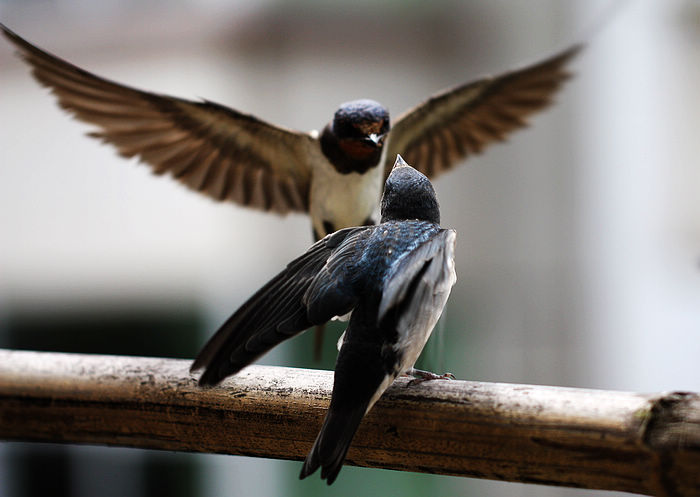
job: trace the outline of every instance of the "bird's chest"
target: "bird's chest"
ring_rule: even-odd
[[[340,174],[324,159],[315,168],[312,178],[310,197],[310,210],[313,226],[317,233],[322,236],[328,233],[327,228],[329,224],[336,230],[347,227],[363,225],[374,213],[378,206],[381,193],[383,174],[382,168],[378,166],[370,169],[363,174],[356,173]]]

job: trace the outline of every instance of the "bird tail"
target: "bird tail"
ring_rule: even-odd
[[[328,486],[334,482],[342,466],[353,438],[366,411],[367,404],[365,404],[348,411],[339,411],[331,406],[313,446],[305,461],[300,474],[300,479],[304,479],[321,467],[321,478],[326,479]]]

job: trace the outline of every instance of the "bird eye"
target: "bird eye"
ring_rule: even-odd
[[[360,123],[353,125],[353,136],[359,138],[361,138],[367,135],[367,124],[365,123]]]

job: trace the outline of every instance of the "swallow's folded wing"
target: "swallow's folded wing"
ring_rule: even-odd
[[[357,267],[367,246],[366,242],[374,227],[358,228],[347,236],[339,247],[334,251],[307,290],[303,299],[309,319],[315,323],[324,323],[335,317],[344,317],[347,321],[347,315],[355,306],[359,298],[358,288],[362,286],[367,276],[367,271]]]
[[[551,102],[553,96],[568,77],[565,66],[581,49],[580,44],[539,63],[494,77],[487,77],[440,93],[400,116],[390,131],[384,165],[385,177],[389,176],[395,156],[400,153],[407,162],[430,178],[455,166],[457,162],[471,154],[480,153],[484,147],[493,142],[504,140],[508,133],[525,126],[528,116],[547,107]]]
[[[393,266],[385,281],[378,313],[379,323],[395,311],[401,328],[401,323],[406,323],[411,326],[416,326],[420,323],[436,321],[440,314],[452,287],[456,281],[454,266],[454,254],[456,235],[455,230],[444,229],[401,259]]]
[[[344,247],[357,233],[372,228],[347,228],[327,236],[313,245],[305,254],[291,262],[285,269],[266,284],[238,309],[221,327],[199,353],[192,366],[191,371],[206,368],[199,381],[201,385],[212,385],[239,371],[279,343],[319,322],[308,315],[305,296],[332,255],[337,251],[342,251]],[[330,310],[331,316],[348,312],[345,308],[332,309],[338,303],[332,299],[326,299],[326,308]]]
[[[137,90],[96,76],[34,46],[0,24],[3,33],[17,47],[22,58],[31,66],[34,77],[55,94],[61,107],[75,115],[78,119],[97,126],[100,130],[89,134],[117,147],[123,157],[137,157],[159,174],[169,173],[190,188],[201,192],[217,200],[228,200],[246,206],[283,213],[308,210],[310,171],[307,159],[313,139],[309,134],[292,131],[266,123],[257,118],[209,101],[193,101]]]

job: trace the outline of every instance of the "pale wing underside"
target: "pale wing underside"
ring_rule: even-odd
[[[390,309],[399,307],[403,310],[397,322],[398,340],[394,347],[402,353],[400,372],[404,372],[412,367],[422,350],[443,310],[456,279],[454,264],[454,254],[456,235],[455,230],[442,230],[439,234],[423,244],[400,261],[392,271],[387,279],[379,309],[379,320],[383,318]]]
[[[378,313],[378,321],[382,320],[390,309],[403,305],[406,298],[412,298],[411,305],[407,305],[404,312],[409,322],[416,317],[415,313],[421,314],[430,308],[427,301],[422,301],[431,293],[448,293],[456,280],[454,265],[454,248],[456,237],[455,231],[451,229],[444,229],[398,261],[388,274],[385,281]]]
[[[89,134],[115,146],[123,157],[137,157],[152,168],[156,174],[169,174],[188,187],[219,201],[227,200],[246,206],[283,213],[291,211],[307,211],[311,170],[307,161],[314,140],[309,134],[292,131],[266,123],[257,118],[209,101],[191,101],[138,90],[98,77],[36,47],[0,25],[6,37],[17,47],[22,58],[31,66],[34,77],[56,95],[59,105],[81,120],[97,126],[100,130]]]
[[[488,144],[504,140],[509,133],[526,125],[529,116],[547,107],[552,101],[554,95],[568,77],[565,66],[581,49],[580,44],[539,63],[494,77],[487,77],[440,93],[400,116],[390,132],[384,166],[385,178],[389,175],[395,157],[399,153],[411,165],[429,177],[433,177],[453,167],[461,160],[473,154],[479,154]]]

